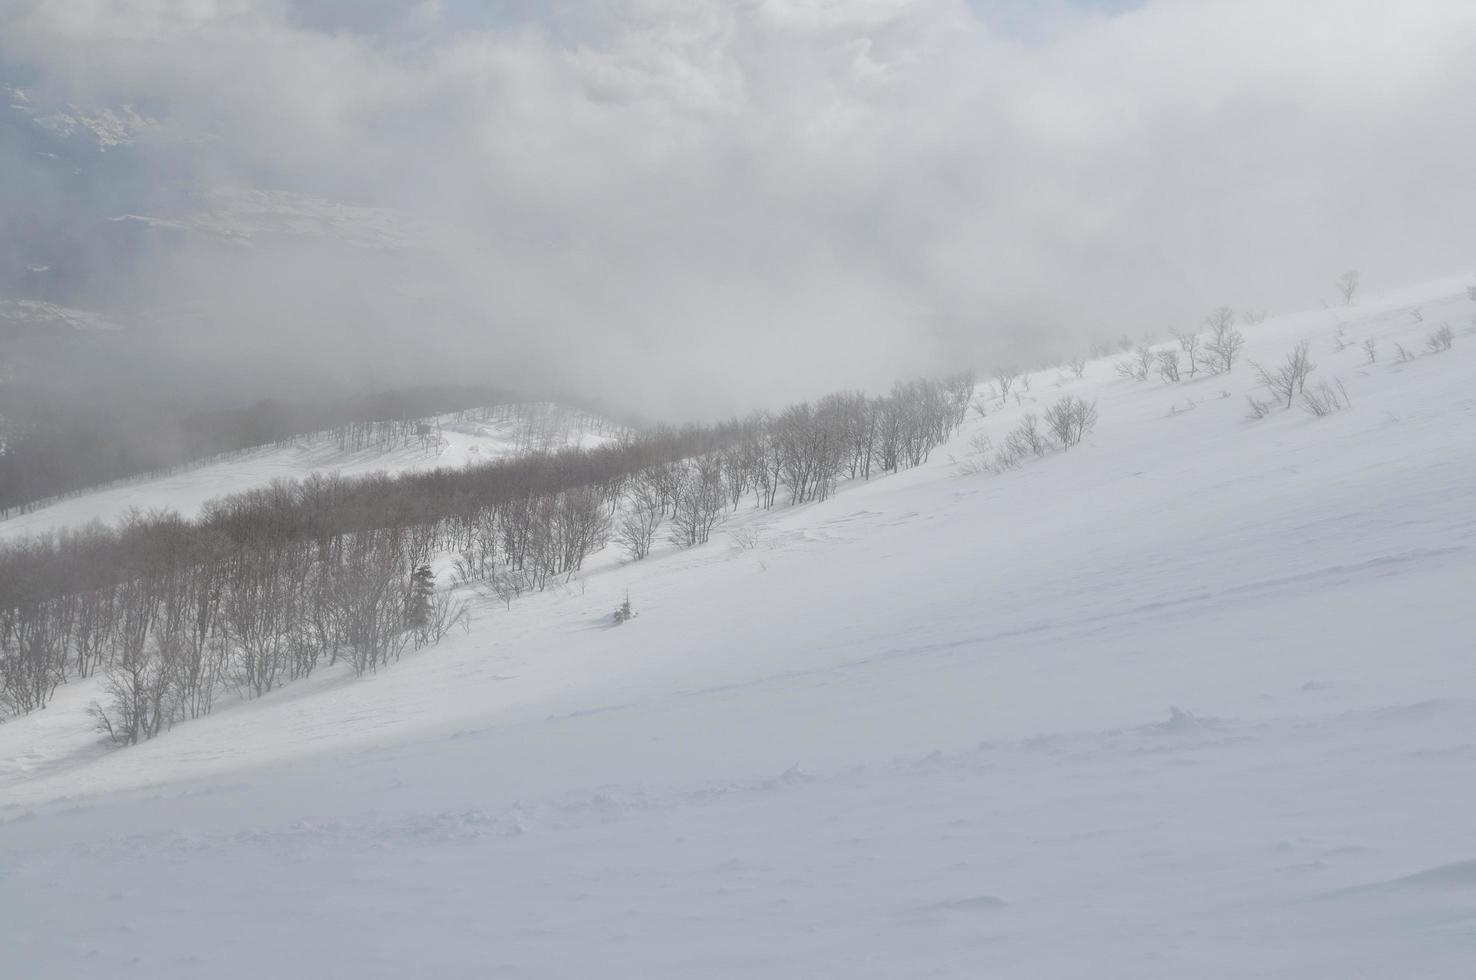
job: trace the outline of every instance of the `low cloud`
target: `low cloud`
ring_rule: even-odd
[[[1466,270],[1476,258],[1476,129],[1465,123],[1476,82],[1476,7],[1456,2],[1154,0],[1130,7],[912,0],[641,0],[637,2],[253,2],[242,0],[0,0],[0,56],[37,116],[36,105],[112,126],[104,176],[131,189],[125,201],[89,190],[89,218],[125,239],[126,267],[68,288],[171,337],[198,358],[296,359],[353,384],[436,376],[576,390],[663,416],[709,415],[966,364],[1028,363],[1084,350],[1091,338],[1181,328],[1220,303],[1271,308],[1316,304],[1344,268],[1359,267],[1371,288]],[[32,237],[3,228],[0,257],[33,268],[53,232],[79,248],[96,223],[36,220],[34,175],[28,211],[0,189],[0,218],[26,212]],[[53,176],[51,214],[76,206]],[[16,119],[0,135],[15,148]]]

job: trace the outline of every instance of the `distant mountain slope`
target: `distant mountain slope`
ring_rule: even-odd
[[[583,413],[548,404],[518,404],[454,413],[424,419],[428,437],[389,448],[343,449],[333,433],[320,433],[295,439],[291,445],[264,447],[220,460],[185,467],[166,476],[128,480],[106,488],[67,497],[33,511],[0,521],[0,539],[82,524],[95,519],[111,524],[130,510],[172,509],[192,518],[209,499],[270,483],[274,479],[301,478],[316,472],[337,472],[349,475],[382,471],[394,473],[438,467],[456,467],[531,451],[549,451],[571,446],[592,447],[617,438],[623,427]]]

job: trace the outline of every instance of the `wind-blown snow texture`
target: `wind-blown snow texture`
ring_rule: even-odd
[[[1102,424],[1084,445],[1000,476],[963,476],[942,450],[926,468],[847,488],[827,503],[737,518],[760,536],[750,551],[724,541],[625,567],[608,558],[570,588],[479,611],[473,630],[362,681],[330,675],[181,726],[142,747],[108,751],[87,730],[85,685],[62,691],[50,709],[0,727],[0,941],[13,977],[737,977],[1470,977],[1476,969],[1476,419],[1476,346],[1465,279],[1248,328],[1248,357],[1271,361],[1306,336],[1322,377],[1343,379],[1353,408],[1318,420],[1298,410],[1247,421],[1250,368],[1180,386],[1124,382],[1098,361],[1080,382],[1037,373],[1026,402],[971,421],[951,450],[960,459],[974,431],[1001,437],[1020,413],[1070,393],[1098,399]],[[1455,349],[1394,364],[1394,341],[1415,349],[1430,326],[1455,325]],[[627,589],[639,617],[615,629],[606,622]],[[1364,338],[1379,340],[1380,361],[1364,366]],[[1332,350],[1339,321],[1350,346]]]

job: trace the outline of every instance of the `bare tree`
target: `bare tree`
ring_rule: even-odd
[[[1201,353],[1201,336],[1195,332],[1175,332],[1175,337],[1179,344],[1181,351],[1185,354],[1186,367],[1191,378],[1197,374]]]
[[[564,491],[554,499],[549,531],[553,552],[554,563],[550,570],[551,574],[569,576],[581,569],[584,559],[608,544],[612,518],[611,509],[598,487],[588,486]],[[720,499],[725,498],[725,488],[718,484]],[[717,457],[712,456],[711,465],[717,467]]]
[[[463,631],[469,631],[471,622],[469,606],[466,601],[455,597],[449,590],[441,590],[431,598],[425,615],[416,630],[415,644],[417,648],[437,644],[456,627],[460,626]]]
[[[1221,306],[1205,317],[1205,324],[1212,333],[1219,333],[1235,325],[1236,321],[1236,313],[1227,306]]]
[[[1320,384],[1302,394],[1302,399],[1305,410],[1316,417],[1322,417],[1347,407],[1351,402],[1341,381],[1337,381],[1334,386],[1323,380]]]
[[[1251,395],[1247,395],[1248,409],[1248,417],[1252,419],[1261,419],[1267,416],[1270,412],[1272,408],[1272,403],[1258,399]]]
[[[1286,407],[1290,409],[1294,395],[1304,390],[1307,377],[1316,366],[1309,358],[1310,342],[1303,340],[1288,354],[1281,365],[1273,370],[1253,362],[1258,380],[1280,399],[1285,399]]]
[[[999,390],[999,399],[1002,403],[1008,398],[1011,387],[1019,377],[1020,372],[1013,368],[1001,368],[996,373],[996,380]]]
[[[1178,383],[1180,379],[1179,351],[1171,349],[1157,351],[1157,364],[1160,377],[1167,383]]]
[[[245,695],[259,697],[275,688],[287,667],[287,637],[292,599],[287,593],[286,582],[278,563],[286,556],[277,553],[252,556],[238,563],[228,595],[222,607],[222,621],[229,634],[236,653],[234,682]]]
[[[1027,455],[1044,456],[1049,449],[1049,444],[1046,434],[1040,429],[1038,416],[1033,413],[1027,413],[1021,419],[1020,423],[1005,438],[1005,451],[1016,458],[1022,458]]]
[[[105,669],[104,692],[109,696],[109,704],[105,706],[94,703],[89,708],[99,728],[117,742],[132,744],[154,737],[174,715],[169,696],[172,689],[171,666],[178,661],[177,653],[183,639],[176,631],[155,632],[149,645],[129,647],[120,658]]]
[[[1067,362],[1067,366],[1073,375],[1079,380],[1083,377],[1087,362],[1085,358],[1078,356],[1074,356]]]
[[[1152,369],[1154,362],[1154,355],[1150,348],[1144,345],[1138,345],[1128,359],[1115,365],[1115,370],[1120,377],[1140,382],[1147,379]]]
[[[647,473],[634,479],[615,525],[615,538],[631,561],[641,561],[649,554],[655,534],[662,520],[661,496],[654,479]]]
[[[1251,309],[1247,309],[1242,312],[1241,317],[1242,321],[1249,325],[1256,326],[1264,322],[1267,317],[1267,313],[1263,310]]]
[[[48,611],[54,603],[36,602],[27,608],[12,611],[0,631],[0,703],[13,713],[22,714],[44,707],[64,678],[65,651],[55,633],[55,621]]]
[[[1146,380],[1154,365],[1154,356],[1151,348],[1146,345],[1138,345],[1133,352],[1132,358],[1135,368],[1135,377],[1139,380]]]
[[[942,383],[946,390],[954,415],[954,426],[960,426],[967,419],[967,411],[974,396],[977,385],[977,377],[973,369],[955,373],[943,379]],[[864,396],[860,396],[864,405]]]
[[[1453,344],[1453,331],[1449,324],[1445,323],[1431,332],[1427,337],[1425,343],[1426,350],[1431,353],[1437,353],[1450,350]]]
[[[1221,307],[1206,318],[1209,334],[1200,364],[1212,373],[1230,373],[1244,345],[1244,336],[1235,326],[1235,314],[1227,307]]]
[[[1345,306],[1351,305],[1358,290],[1360,278],[1358,270],[1349,270],[1340,276],[1336,282],[1336,286],[1343,299]]]
[[[1377,342],[1372,338],[1368,338],[1363,343],[1362,347],[1367,357],[1367,363],[1372,364],[1376,362],[1377,358]]]
[[[691,547],[708,542],[712,530],[722,515],[723,503],[720,471],[706,460],[699,460],[689,468],[673,514],[670,535],[672,541],[684,547]]]
[[[958,471],[961,475],[977,475],[988,471],[990,467],[990,459],[994,452],[993,442],[986,432],[974,432],[968,440],[968,453],[959,464]]]
[[[1098,420],[1098,415],[1095,403],[1088,403],[1083,399],[1067,396],[1046,410],[1046,422],[1051,432],[1064,450],[1079,443],[1095,426]]]

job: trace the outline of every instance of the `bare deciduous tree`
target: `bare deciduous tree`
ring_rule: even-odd
[[[1064,451],[1079,443],[1095,426],[1098,420],[1096,405],[1068,395],[1046,410],[1046,423]]]
[[[999,399],[1002,403],[1008,398],[1011,388],[1019,376],[1020,372],[1013,368],[1001,368],[996,373],[996,381],[999,391]]]
[[[655,534],[662,520],[661,496],[654,480],[645,473],[633,481],[616,523],[615,537],[631,561],[640,561],[649,554]]]
[[[469,631],[471,623],[470,609],[466,601],[455,597],[448,589],[437,592],[431,599],[426,614],[416,629],[415,644],[417,648],[436,645],[458,625],[464,632]]]
[[[723,503],[720,473],[712,460],[701,459],[689,468],[672,517],[670,537],[673,542],[685,548],[706,543],[723,510]]]
[[[1210,334],[1204,345],[1204,351],[1200,361],[1201,365],[1214,374],[1230,372],[1245,343],[1243,334],[1235,327],[1235,314],[1227,307],[1221,307],[1205,319]]]
[[[1310,341],[1303,340],[1294,347],[1280,366],[1273,370],[1252,361],[1258,380],[1280,399],[1285,399],[1287,409],[1291,407],[1295,394],[1304,390],[1307,377],[1316,366],[1310,359]]]
[[[1186,331],[1174,333],[1181,350],[1185,356],[1186,365],[1190,378],[1194,377],[1197,373],[1201,355],[1201,336],[1195,332]]]
[[[1427,337],[1425,343],[1426,350],[1431,353],[1437,353],[1450,350],[1453,345],[1453,331],[1449,324],[1445,323],[1431,332]]]
[[[1022,417],[1020,423],[1005,436],[1005,451],[1017,458],[1022,458],[1027,455],[1042,456],[1050,449],[1046,434],[1040,428],[1039,417],[1032,413],[1027,413]]]
[[[1346,390],[1340,380],[1331,385],[1326,381],[1321,382],[1311,390],[1302,393],[1302,402],[1306,411],[1316,417],[1322,417],[1347,407],[1350,403]]]
[[[1252,419],[1261,419],[1270,413],[1272,406],[1271,402],[1258,399],[1251,395],[1247,395],[1248,409],[1248,417]]]
[[[1150,348],[1144,345],[1138,345],[1128,359],[1115,365],[1116,373],[1121,377],[1138,382],[1145,381],[1151,372],[1154,362],[1154,355]]]
[[[1179,383],[1180,377],[1179,351],[1171,349],[1157,352],[1157,364],[1160,377],[1167,383]]]
[[[1138,345],[1133,352],[1132,358],[1135,368],[1135,377],[1139,380],[1146,380],[1154,365],[1154,355],[1150,347],[1146,345]]]
[[[1343,299],[1345,306],[1351,305],[1359,287],[1360,276],[1358,270],[1349,270],[1340,276],[1336,282],[1336,286]]]
[[[972,434],[968,442],[969,451],[959,466],[959,472],[963,475],[975,475],[989,471],[991,458],[995,452],[992,441],[988,434],[983,432],[977,432]]]

